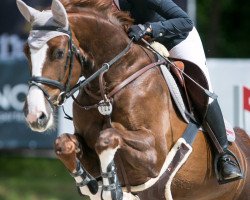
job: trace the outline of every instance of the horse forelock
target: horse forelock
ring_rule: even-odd
[[[105,15],[111,22],[115,24],[119,23],[120,25],[124,27],[125,31],[126,31],[129,26],[133,23],[133,19],[131,18],[127,12],[124,12],[119,10],[113,6],[113,1],[111,0],[61,0],[61,2],[65,8],[68,14],[69,13],[80,13],[86,8],[92,9],[92,10],[97,12],[97,13]]]
[[[101,11],[102,10],[106,10],[110,8],[112,4],[112,1],[110,0],[61,0],[61,2],[64,6],[68,12],[71,11],[75,12],[74,9],[76,8],[83,7],[87,7],[94,8]]]

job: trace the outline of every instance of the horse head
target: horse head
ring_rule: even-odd
[[[30,87],[27,96],[24,107],[24,111],[27,123],[28,123],[32,130],[42,132],[53,126],[54,120],[54,109],[64,101],[65,95],[69,90],[78,80],[81,73],[81,63],[84,67],[85,61],[81,55],[77,45],[79,44],[70,30],[68,18],[65,10],[62,4],[57,0],[53,0],[51,7],[51,10],[42,11],[42,12],[28,6],[20,0],[17,0],[17,5],[20,11],[25,18],[31,25],[32,29],[25,47],[25,52],[30,64],[30,71],[32,76],[29,82]]]
[[[128,14],[121,13],[112,7],[112,0],[107,0],[103,5],[100,0],[92,1],[76,1],[75,3],[80,6],[71,7],[68,1],[53,0],[51,6],[51,10],[39,11],[27,5],[22,0],[17,0],[17,5],[21,13],[31,26],[31,30],[24,50],[30,64],[31,78],[29,82],[30,87],[27,96],[24,107],[24,111],[27,122],[32,130],[42,132],[54,126],[54,110],[63,103],[77,82],[81,76],[88,77],[97,71],[102,64],[110,60],[124,49],[130,40],[124,30],[128,28],[132,21]],[[94,81],[91,84],[95,89],[98,82]],[[124,59],[124,62],[131,63],[130,59]],[[120,75],[123,74],[122,70],[117,77],[121,79]]]

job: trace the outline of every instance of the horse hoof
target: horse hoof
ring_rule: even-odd
[[[90,181],[87,185],[89,189],[92,194],[96,194],[98,191],[98,182],[97,181],[93,179],[94,180],[90,180]]]

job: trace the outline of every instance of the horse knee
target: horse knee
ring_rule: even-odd
[[[66,154],[70,154],[77,151],[78,146],[78,142],[75,136],[76,135],[68,134],[63,134],[56,139],[54,144],[55,152],[58,155]]]
[[[110,149],[114,149],[119,148],[120,145],[121,147],[122,139],[120,135],[115,129],[111,128],[109,129],[107,129],[100,132],[100,135],[98,139],[97,140],[95,147],[97,153],[100,154],[105,150]]]
[[[78,142],[75,136],[76,135],[68,134],[63,134],[56,139],[54,145],[54,149],[57,156],[64,164],[68,169],[69,171],[73,171],[76,167],[76,155],[79,151]]]

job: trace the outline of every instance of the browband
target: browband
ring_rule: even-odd
[[[70,30],[66,30],[60,27],[54,26],[33,26],[32,29],[33,30],[49,31],[56,31],[65,33],[69,35],[71,34],[71,31]]]

